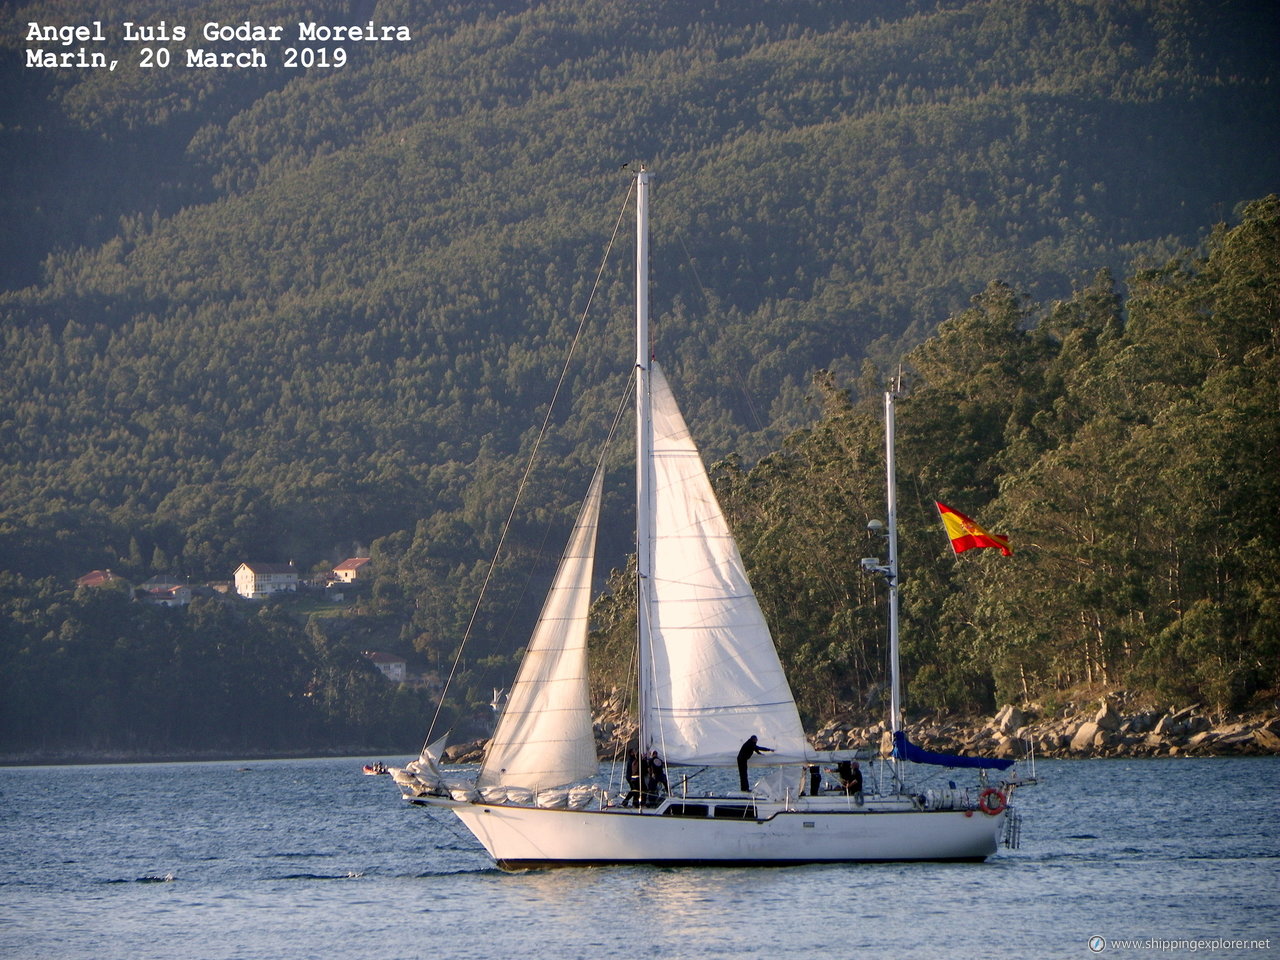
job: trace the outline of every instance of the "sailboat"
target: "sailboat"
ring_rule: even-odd
[[[475,781],[446,781],[433,762],[416,761],[416,775],[398,772],[395,779],[411,803],[446,809],[465,825],[499,866],[509,869],[592,864],[757,865],[878,861],[981,861],[995,852],[1003,833],[1016,821],[1008,802],[1012,784],[986,785],[987,769],[1006,769],[1012,761],[936,755],[909,743],[903,727],[897,661],[897,548],[893,472],[893,390],[886,395],[889,506],[887,563],[866,559],[862,566],[885,579],[890,597],[891,721],[895,745],[890,786],[880,791],[815,791],[806,773],[822,763],[850,763],[858,751],[817,751],[810,746],[767,624],[695,444],[649,343],[649,170],[637,173],[636,342],[636,578],[639,679],[637,748],[643,758],[660,757],[668,767],[739,767],[744,789],[691,794],[687,783],[666,795],[625,798],[591,783],[599,774],[588,693],[587,634],[594,548],[602,495],[602,472],[597,469]],[[907,761],[979,767],[985,788],[980,795],[957,789],[912,792],[901,775]],[[757,782],[748,783],[747,755]]]

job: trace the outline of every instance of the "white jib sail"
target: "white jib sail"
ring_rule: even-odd
[[[588,778],[598,773],[588,688],[587,638],[592,572],[602,485],[602,471],[596,472],[532,635],[477,780],[477,787],[499,785],[546,789]]]
[[[766,756],[772,762],[804,760],[808,751],[799,715],[772,638],[747,577],[742,559],[713,491],[703,463],[661,370],[654,362],[650,382],[653,425],[653,574],[646,698],[648,747],[661,751],[669,763],[731,765],[749,735],[776,752]]]
[[[445,749],[449,734],[447,733],[435,741],[424,746],[418,759],[407,763],[405,769],[411,773],[438,779],[442,776],[438,765]]]

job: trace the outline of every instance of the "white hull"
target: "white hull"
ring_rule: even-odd
[[[979,811],[922,811],[869,803],[866,807],[806,809],[803,801],[790,805],[758,803],[756,816],[750,819],[726,819],[669,815],[616,808],[599,811],[578,811],[424,798],[412,802],[450,808],[500,866],[510,869],[551,866],[642,863],[649,864],[789,865],[810,863],[897,861],[980,861],[995,853],[1006,815],[989,816]]]

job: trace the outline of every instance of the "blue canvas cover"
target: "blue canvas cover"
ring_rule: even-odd
[[[956,768],[968,768],[1005,770],[1011,767],[1015,761],[1008,759],[971,757],[943,754],[928,751],[910,742],[905,731],[895,731],[893,735],[894,747],[894,756],[899,759],[917,763],[938,765]]]

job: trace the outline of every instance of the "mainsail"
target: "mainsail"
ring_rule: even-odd
[[[649,637],[641,637],[642,695],[646,749],[657,749],[671,763],[729,765],[749,735],[774,751],[769,760],[799,762],[809,753],[798,712],[769,630],[746,575],[744,564],[715,496],[699,454],[659,365],[649,364],[652,420],[652,581],[649,592]]]
[[[602,485],[603,470],[597,470],[525,653],[514,684],[476,781],[479,787],[499,785],[546,789],[592,777],[598,772],[588,688],[587,639],[592,573]]]

